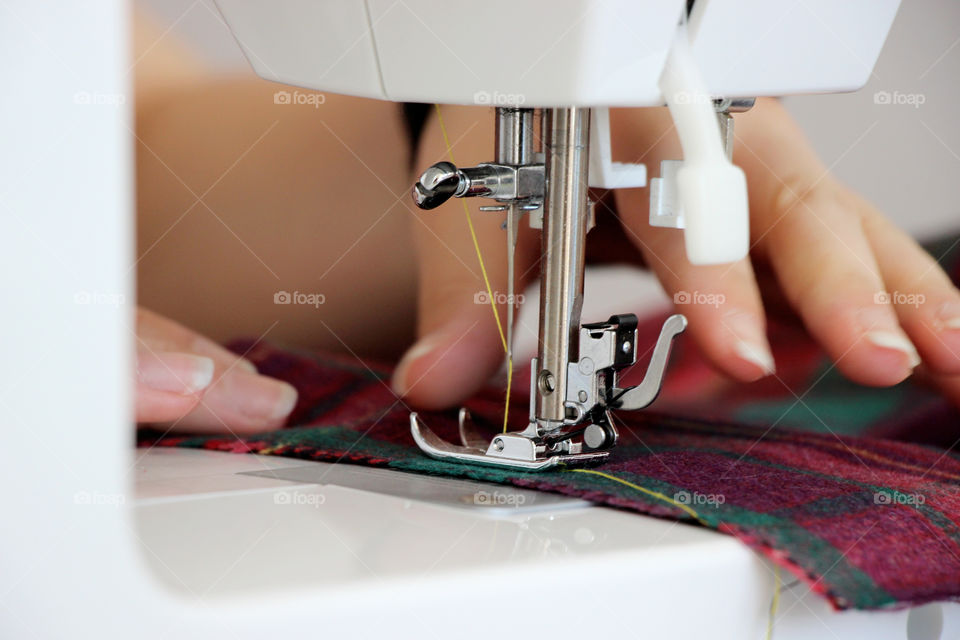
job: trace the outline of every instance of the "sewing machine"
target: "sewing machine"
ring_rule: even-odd
[[[441,0],[371,0],[365,3],[284,2],[282,11],[272,4],[247,0],[218,0],[218,5],[256,72],[264,78],[309,88],[396,101],[483,104],[495,107],[494,160],[464,169],[444,160],[426,169],[412,190],[415,203],[432,210],[451,198],[482,197],[492,201],[479,209],[487,215],[503,215],[508,259],[508,301],[513,297],[513,256],[520,219],[542,231],[538,352],[531,365],[529,421],[524,430],[485,438],[474,428],[466,411],[460,413],[460,444],[441,441],[415,413],[410,416],[412,437],[427,455],[470,463],[533,470],[598,462],[608,455],[618,436],[610,411],[641,410],[656,399],[673,339],[686,328],[685,317],[675,314],[665,322],[642,383],[621,389],[617,372],[633,365],[647,345],[637,345],[637,318],[631,314],[613,314],[606,322],[581,324],[585,240],[594,218],[587,187],[610,189],[647,187],[646,166],[611,161],[609,106],[669,106],[685,158],[664,162],[650,184],[650,224],[683,229],[687,258],[694,264],[724,264],[746,257],[749,246],[747,187],[744,173],[732,163],[735,112],[750,109],[756,96],[855,90],[867,80],[899,3],[812,1],[787,16],[779,4],[760,0],[628,0],[605,2],[565,0],[544,5],[497,0],[456,10]],[[513,303],[507,308],[507,361],[512,362]],[[490,46],[492,36],[510,46]]]
[[[272,457],[178,450],[134,451],[131,445],[132,298],[132,133],[125,1],[41,3],[11,0],[0,11],[0,52],[11,98],[0,103],[8,137],[0,149],[0,175],[6,176],[0,252],[13,267],[4,270],[16,311],[7,315],[2,385],[5,526],[0,532],[0,637],[58,638],[70,636],[235,638],[343,636],[536,637],[763,637],[774,582],[770,566],[733,538],[699,528],[520,489]],[[218,0],[219,6],[259,75],[290,84],[380,99],[492,105],[499,125],[493,162],[473,168],[427,167],[414,192],[424,206],[448,197],[483,195],[506,222],[505,241],[512,242],[518,224],[542,225],[545,245],[539,347],[528,430],[479,445],[464,414],[462,444],[442,443],[413,415],[411,428],[427,454],[529,468],[590,461],[606,454],[617,440],[606,412],[640,408],[655,398],[672,338],[684,327],[679,316],[665,324],[645,381],[634,389],[618,387],[616,374],[637,357],[633,320],[623,313],[604,323],[581,324],[582,246],[591,221],[586,186],[635,187],[648,183],[645,167],[610,162],[607,107],[671,104],[684,144],[682,163],[665,164],[651,183],[652,223],[685,228],[688,257],[702,263],[733,260],[747,250],[742,175],[729,162],[731,115],[756,96],[856,89],[869,74],[898,6],[897,0],[806,0],[791,7],[767,0],[667,0],[450,3],[437,0]],[[883,613],[833,612],[802,584],[784,589],[775,634],[778,640],[825,637],[931,640],[960,635],[960,607],[950,605]],[[77,291],[94,292],[117,304],[76,304]],[[113,99],[78,108],[78,91]],[[667,65],[678,69],[663,85]]]

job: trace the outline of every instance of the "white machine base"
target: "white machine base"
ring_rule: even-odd
[[[773,589],[773,567],[732,537],[698,527],[592,505],[580,500],[509,487],[396,472],[388,470],[274,457],[176,449],[156,449],[139,453],[134,519],[143,556],[158,580],[189,599],[200,593],[207,603],[251,602],[289,592],[314,593],[323,623],[338,627],[334,601],[345,593],[367,595],[371,615],[382,611],[387,593],[418,588],[433,579],[488,585],[490,598],[480,618],[489,618],[491,625],[463,625],[465,637],[500,637],[505,626],[524,614],[497,606],[511,583],[534,593],[556,592],[561,574],[564,584],[580,585],[575,591],[562,589],[570,604],[557,614],[555,637],[584,637],[599,628],[617,629],[622,637],[639,635],[650,638],[763,638]],[[774,636],[779,640],[825,637],[904,640],[934,640],[960,628],[960,605],[936,605],[902,612],[832,612],[822,599],[786,573]],[[906,635],[908,631],[943,619],[944,635]]]

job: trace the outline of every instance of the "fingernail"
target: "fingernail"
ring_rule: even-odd
[[[236,362],[237,366],[243,370],[250,373],[256,374],[258,371],[256,367],[253,363],[248,360],[244,358],[239,358]]]
[[[863,335],[871,342],[879,347],[898,351],[906,355],[908,360],[908,367],[912,369],[919,365],[921,360],[913,344],[905,337],[897,333],[885,331],[870,331]]]
[[[211,358],[191,354],[162,352],[158,353],[144,352],[137,355],[137,374],[139,382],[152,389],[186,395],[191,395],[208,387],[213,380],[214,363]]]
[[[401,397],[405,396],[409,390],[407,375],[409,368],[414,362],[432,351],[435,347],[440,337],[435,334],[423,338],[413,345],[400,360],[394,371],[391,386],[395,394]]]
[[[724,315],[722,322],[736,337],[734,348],[736,355],[740,358],[758,367],[765,376],[775,372],[775,362],[766,340],[761,323],[754,314],[745,312],[729,312]]]
[[[296,405],[298,395],[296,389],[288,383],[268,377],[237,370],[227,373],[219,384],[233,401],[238,411],[251,418],[274,421],[286,418]]]
[[[938,312],[937,319],[943,329],[960,329],[960,302],[950,302],[943,305]]]
[[[764,375],[769,375],[775,372],[775,363],[772,355],[767,347],[740,340],[735,345],[735,351],[739,357],[757,366],[763,371]]]

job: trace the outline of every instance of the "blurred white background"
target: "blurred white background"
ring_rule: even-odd
[[[786,102],[834,173],[872,200],[903,227],[922,239],[942,232],[960,229],[960,118],[956,117],[960,96],[960,3],[955,0],[903,0],[885,47],[867,85],[857,93],[788,97]],[[212,68],[226,73],[252,73],[211,0],[137,0],[171,35],[189,43]]]

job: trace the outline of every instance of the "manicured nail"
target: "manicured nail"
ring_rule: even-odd
[[[765,375],[769,375],[775,372],[775,363],[772,355],[769,349],[764,345],[763,346],[741,340],[736,342],[735,347],[735,351],[739,357],[759,367]]]
[[[394,393],[401,397],[405,396],[410,390],[408,384],[407,375],[409,368],[414,362],[430,352],[434,349],[439,338],[437,335],[431,335],[421,339],[410,348],[402,358],[395,369],[391,384]]]
[[[145,386],[155,390],[175,393],[183,395],[192,395],[208,387],[213,380],[214,363],[211,358],[191,354],[163,352],[159,353],[139,352],[137,358],[137,371],[138,381]]]
[[[251,418],[273,421],[285,418],[290,414],[296,404],[298,396],[296,389],[287,383],[276,379],[239,370],[228,372],[218,384],[235,405],[238,411]]]
[[[775,362],[766,340],[762,323],[753,312],[732,311],[723,315],[722,322],[725,328],[731,332],[735,338],[734,349],[737,356],[759,368],[764,376],[769,375],[775,372]]]
[[[908,360],[908,367],[912,369],[919,365],[921,360],[914,345],[904,336],[897,333],[886,331],[868,331],[864,336],[872,343],[879,347],[898,351],[906,355]]]
[[[248,360],[244,358],[238,358],[236,362],[236,366],[249,373],[255,374],[259,372],[256,367],[253,363]]]
[[[948,329],[953,330],[960,329],[960,302],[950,302],[943,305],[938,312],[937,319],[943,329]]]

